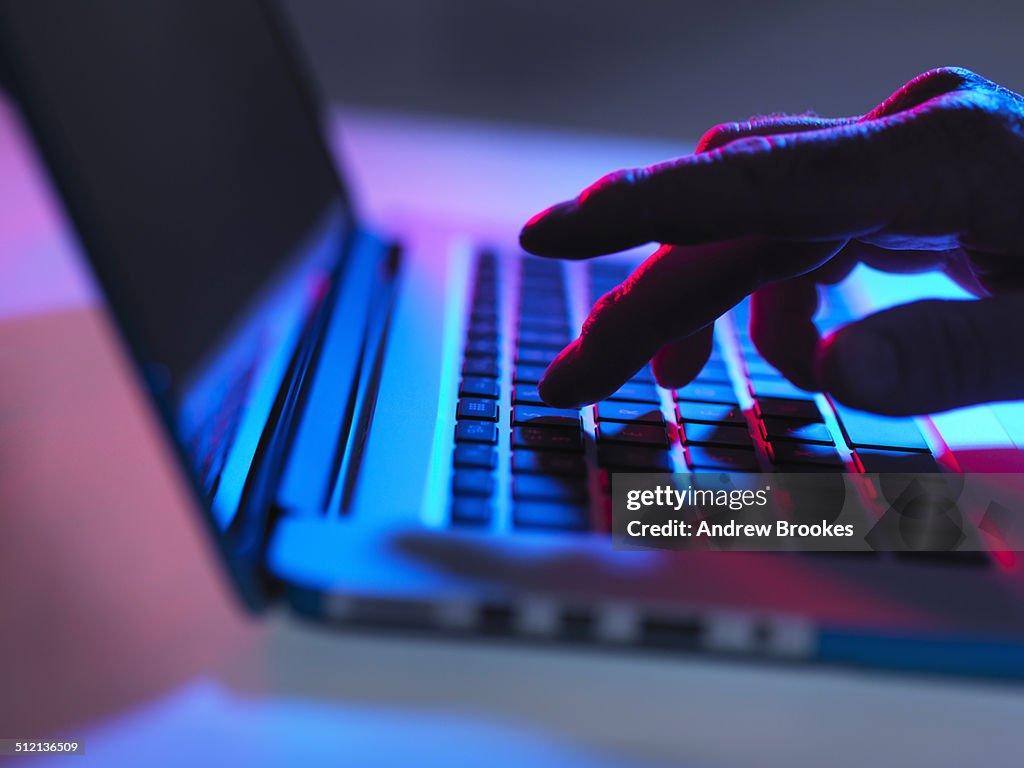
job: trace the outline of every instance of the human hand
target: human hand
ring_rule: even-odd
[[[612,393],[649,360],[662,386],[681,387],[698,373],[710,355],[714,320],[750,294],[752,339],[765,358],[801,388],[826,391],[849,406],[895,415],[932,412],[973,403],[1024,397],[1024,98],[967,70],[944,67],[916,77],[865,116],[849,118],[773,117],[715,127],[700,140],[696,153],[647,168],[621,171],[598,180],[573,200],[556,205],[531,219],[520,234],[523,249],[538,254],[579,260],[651,242],[664,244],[621,285],[597,302],[578,337],[550,365],[540,385],[541,396],[552,405],[571,406],[597,401]],[[840,281],[859,261],[892,273],[941,269],[979,298],[972,301],[922,301],[890,309],[849,324],[823,340],[813,322],[819,284]]]

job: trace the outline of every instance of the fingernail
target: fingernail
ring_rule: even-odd
[[[885,409],[887,401],[895,395],[901,383],[901,373],[899,351],[893,341],[885,334],[861,331],[846,333],[840,331],[825,341],[819,369],[822,388],[850,406],[873,410]]]

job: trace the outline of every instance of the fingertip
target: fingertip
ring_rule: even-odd
[[[578,398],[572,396],[571,392],[567,392],[557,384],[552,384],[550,380],[544,377],[538,385],[538,390],[540,397],[546,405],[555,408],[578,408],[586,404],[578,401]]]
[[[674,372],[661,370],[658,366],[652,365],[652,369],[656,383],[660,386],[667,389],[675,389],[680,388],[691,382],[694,377],[681,376]]]
[[[902,410],[900,393],[901,381],[899,352],[894,342],[886,334],[858,328],[843,328],[823,339],[815,364],[815,374],[821,389],[850,407],[881,413],[896,413]]]
[[[575,201],[566,201],[552,206],[531,217],[523,227],[519,235],[520,246],[526,251],[535,255],[548,257],[562,255],[558,252],[564,248],[565,230],[565,221],[567,217],[575,207]]]
[[[564,408],[570,408],[579,407],[585,404],[585,399],[581,397],[580,389],[581,377],[577,375],[575,361],[580,343],[579,338],[561,351],[549,365],[542,376],[538,384],[538,392],[542,400],[551,407]]]
[[[696,364],[690,359],[681,359],[681,355],[677,354],[669,347],[663,347],[651,361],[651,368],[657,383],[662,387],[670,389],[682,387],[691,382],[702,369],[706,359]]]
[[[669,389],[682,387],[691,382],[707,364],[713,347],[713,338],[714,324],[710,324],[690,335],[674,340],[663,346],[657,351],[651,360],[651,367],[658,385]]]

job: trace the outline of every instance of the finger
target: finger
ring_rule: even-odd
[[[815,130],[856,121],[857,117],[837,118],[826,118],[810,115],[788,115],[752,119],[751,121],[724,123],[716,126],[704,134],[698,143],[695,152],[700,153],[716,149],[738,139],[750,136],[763,136],[791,132]],[[660,385],[670,388],[681,387],[693,380],[707,362],[713,342],[713,325],[688,337],[678,339],[662,347],[652,360],[652,368]],[[774,322],[781,326],[786,324],[787,312],[775,317],[763,315],[761,325],[763,329],[768,322]],[[813,346],[804,360],[804,368],[813,369]],[[769,302],[761,301],[762,309],[768,309]],[[768,289],[762,288],[755,292],[754,296]],[[827,268],[827,264],[815,272]],[[752,318],[758,313],[752,310]]]
[[[666,388],[681,387],[693,380],[701,371],[709,359],[713,344],[714,325],[710,324],[688,336],[677,339],[661,347],[652,358],[652,367],[657,383]]]
[[[762,356],[792,382],[810,391],[819,387],[813,365],[822,336],[814,320],[819,304],[818,285],[840,283],[859,262],[889,273],[913,273],[948,267],[951,262],[959,262],[956,253],[917,250],[897,251],[857,242],[849,242],[820,267],[803,276],[767,285],[754,292],[751,297],[750,328],[751,337]]]
[[[931,99],[957,90],[974,86],[992,86],[991,82],[964,68],[952,67],[943,67],[928,71],[908,81],[877,107],[866,115],[865,119],[872,119],[880,116],[893,114],[915,108]]]
[[[680,243],[702,241],[646,236],[646,231],[658,225],[652,204],[627,200],[630,186],[647,178],[651,169],[618,172],[600,180],[575,200],[557,205],[533,217],[523,229],[520,240],[525,249],[538,254],[578,258],[611,252],[654,240]],[[876,127],[885,118],[896,116],[925,104],[930,100],[960,89],[993,85],[988,81],[964,68],[944,67],[925,72],[902,86],[876,108],[862,117],[829,119],[806,115],[763,118],[717,126],[705,134],[698,145],[697,154],[720,148],[740,138],[804,132],[814,130],[827,134],[830,129],[845,128],[838,135],[858,137]],[[586,212],[580,212],[582,198],[592,198],[596,191],[609,198],[607,205],[636,215],[638,220],[626,229],[614,228],[606,233],[594,233],[589,240],[581,238],[581,231],[573,232],[572,214],[585,220]],[[838,162],[832,172],[851,169],[843,162]],[[675,216],[686,215],[686,209],[681,203],[674,212]],[[620,200],[616,200],[617,187],[624,187]],[[592,210],[598,208],[598,200],[590,200]],[[734,231],[730,236],[735,237],[746,232]],[[586,221],[581,221],[576,225],[583,230]],[[593,210],[594,218],[601,218],[598,210]],[[655,168],[671,167],[673,162]],[[846,179],[839,179],[840,184],[847,183]]]
[[[765,360],[776,368],[795,385],[806,390],[817,390],[817,380],[814,363],[821,337],[813,318],[819,306],[817,283],[808,275],[770,284],[760,288],[751,295],[750,320],[750,335],[755,345]]]
[[[1024,295],[1014,294],[995,298],[965,301],[922,301],[886,310],[841,328],[822,345],[817,362],[818,377],[824,389],[839,401],[853,407],[889,415],[906,415],[936,412],[982,402],[1024,398]]]
[[[738,139],[754,136],[763,136],[823,129],[855,122],[858,117],[832,118],[825,118],[809,115],[793,115],[756,118],[749,121],[734,122],[717,125],[705,133],[698,143],[695,152],[700,153],[716,149]]]
[[[680,338],[668,343],[657,352],[652,360],[652,368],[659,385],[669,388],[682,387],[694,379],[709,359],[713,341],[713,324],[689,336]],[[792,131],[817,130],[827,126],[848,123],[857,118],[832,119],[806,115],[756,118],[750,121],[719,124],[705,133],[697,144],[696,153],[710,151],[737,139],[753,135],[767,135]],[[813,354],[806,357],[806,368],[812,368]]]
[[[877,231],[893,220],[901,220],[913,205],[911,182],[932,184],[927,172],[937,164],[913,141],[917,118],[900,114],[865,122],[847,123],[815,131],[741,138],[709,152],[684,157],[646,168],[623,171],[602,178],[574,200],[558,204],[532,219],[520,234],[524,249],[541,255],[581,258],[604,254],[651,242],[693,244],[751,236],[806,240],[839,239]],[[947,216],[950,212],[934,210],[927,214]]]
[[[581,336],[566,348],[549,367],[540,385],[540,394],[549,404],[569,407],[599,400],[614,392],[665,345],[704,328],[756,288],[769,281],[801,274],[816,268],[830,253],[822,254],[820,243],[792,244],[750,239],[685,248],[664,246],[642,264],[627,281],[600,299],[584,324]]]

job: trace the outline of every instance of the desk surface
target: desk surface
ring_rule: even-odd
[[[452,766],[479,750],[536,764],[586,764],[606,755],[606,764],[669,763],[732,765],[1019,764],[1017,730],[1024,719],[1024,692],[1011,687],[806,668],[767,667],[736,662],[419,639],[329,631],[277,614],[255,623],[237,613],[178,478],[169,467],[154,421],[94,298],[94,291],[10,110],[0,106],[0,517],[0,655],[4,670],[0,735],[59,734],[84,728],[99,740],[100,754],[128,759],[145,733],[164,740],[247,732],[223,753],[238,762],[256,749],[265,761],[295,752],[295,739],[339,749],[376,747],[382,759],[407,760],[424,743],[445,751]],[[348,156],[348,173],[372,219],[397,208],[479,218],[514,236],[514,224],[614,167],[651,162],[686,148],[364,113],[346,114],[338,141]]]

